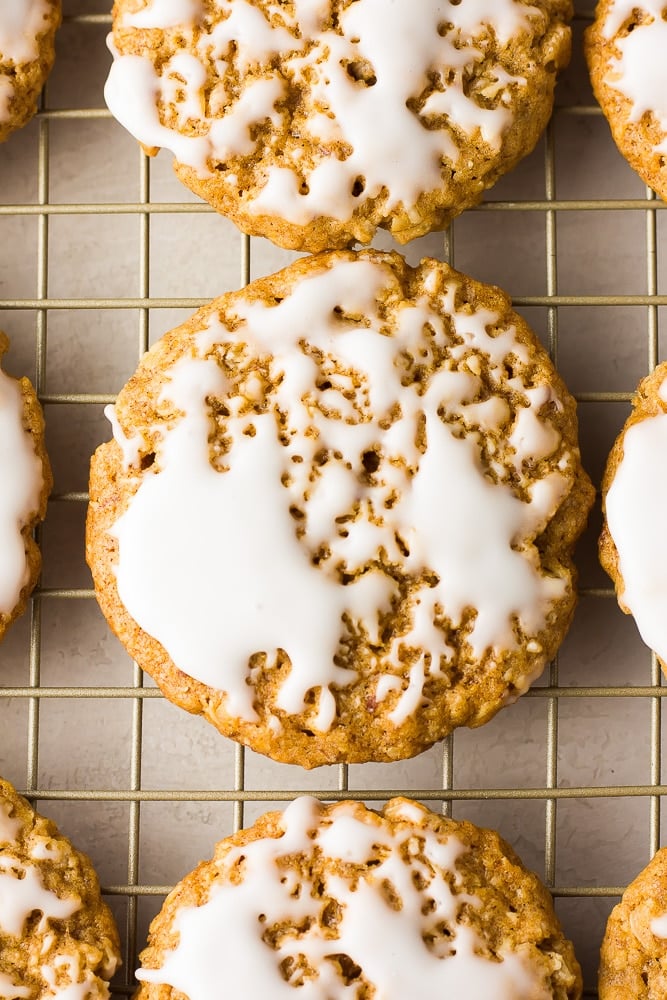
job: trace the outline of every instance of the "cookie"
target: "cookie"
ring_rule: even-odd
[[[61,19],[61,0],[5,0],[0,11],[0,141],[6,140],[10,133],[24,125],[36,113],[38,99],[54,60],[55,33]]]
[[[32,386],[27,378],[16,380],[0,370],[0,554],[0,640],[13,620],[25,610],[27,600],[38,578],[41,566],[40,552],[32,536],[33,527],[45,517],[48,496],[52,487],[52,477],[44,442],[44,423],[42,411]],[[8,338],[0,331],[0,360],[9,346]]]
[[[653,188],[663,199],[667,199],[667,65],[664,58],[667,47],[667,25],[664,0],[599,0],[595,20],[585,33],[585,46],[594,92],[610,125],[613,137],[620,151],[646,184]]]
[[[625,891],[621,901],[614,909],[609,917],[601,950],[599,976],[599,1000],[662,1000],[667,994],[667,848],[662,848]]]
[[[97,877],[88,858],[76,850],[51,821],[36,813],[8,782],[0,779],[0,996],[12,1000],[39,1000],[60,997],[70,1000],[108,1000],[108,983],[120,961],[118,935],[112,915],[101,897]]]
[[[564,938],[547,891],[496,833],[444,818],[407,799],[393,799],[379,815],[359,803],[344,802],[328,806],[306,797],[294,801],[283,813],[267,813],[254,826],[218,843],[213,860],[202,863],[172,891],[150,929],[149,945],[142,955],[137,1000],[216,996],[222,968],[230,996],[289,998],[297,991],[308,997],[402,1000],[408,997],[464,996],[472,1000],[530,998],[570,1000],[581,997],[581,976],[571,943]]]
[[[397,253],[339,251],[299,260],[283,271],[213,301],[148,351],[110,413],[116,438],[96,451],[91,470],[86,550],[101,608],[128,651],[176,704],[207,717],[220,731],[276,759],[311,766],[338,761],[393,760],[416,754],[459,725],[479,726],[526,689],[558,647],[576,604],[571,551],[592,502],[592,487],[580,465],[574,403],[535,337],[500,290],[477,283],[433,259],[411,269]]]
[[[664,532],[663,492],[667,487],[667,364],[663,363],[639,385],[632,411],[609,456],[602,486],[604,523],[599,545],[601,563],[613,581],[621,610],[633,616],[644,641],[658,655],[663,671],[667,672],[667,626],[664,609],[667,605],[667,545]]]
[[[248,234],[267,236],[280,246],[314,252],[370,242],[379,226],[388,229],[401,244],[447,225],[454,216],[480,201],[484,191],[535,147],[551,113],[556,74],[569,61],[571,0],[420,0],[418,17],[410,3],[388,3],[384,0],[292,0],[278,5],[270,0],[217,0],[216,4],[167,0],[115,0],[112,47],[114,59],[104,94],[112,114],[152,154],[165,147],[174,153],[176,173],[185,184]]]

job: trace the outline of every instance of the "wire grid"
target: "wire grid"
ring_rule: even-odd
[[[93,589],[40,587],[33,596],[30,617],[28,685],[0,688],[2,698],[28,701],[28,739],[25,787],[20,790],[33,801],[99,801],[128,803],[127,878],[123,883],[102,886],[107,896],[127,899],[127,918],[124,934],[124,973],[113,991],[130,994],[137,953],[143,943],[137,940],[137,906],[142,897],[165,895],[171,885],[140,884],[139,853],[142,804],[150,802],[227,802],[232,805],[234,830],[243,827],[246,802],[290,801],[299,791],[272,787],[246,789],[246,750],[235,746],[232,788],[217,790],[154,790],[142,788],[142,743],[144,702],[163,697],[155,687],[144,687],[142,671],[134,664],[130,686],[41,686],[42,612],[46,601],[94,600]],[[445,739],[441,749],[441,788],[350,788],[348,766],[337,767],[337,788],[303,789],[330,801],[351,797],[368,802],[383,801],[399,793],[438,805],[450,816],[453,803],[480,800],[538,801],[545,811],[544,880],[556,898],[616,897],[623,891],[624,885],[557,885],[556,874],[557,847],[556,822],[559,800],[644,797],[649,803],[648,856],[660,846],[660,800],[667,792],[661,772],[661,701],[665,694],[656,657],[652,655],[650,686],[560,686],[558,660],[550,665],[547,685],[534,688],[523,697],[547,702],[546,765],[543,783],[537,787],[481,788],[457,787],[453,738]],[[138,153],[139,200],[119,203],[52,203],[49,198],[50,125],[53,120],[109,118],[107,109],[50,109],[46,95],[38,119],[38,189],[36,203],[0,205],[0,216],[35,216],[37,220],[37,276],[35,297],[0,300],[3,310],[35,310],[36,387],[42,403],[65,407],[111,403],[114,395],[82,391],[68,393],[46,392],[48,315],[55,310],[138,310],[137,357],[149,347],[149,311],[178,308],[195,309],[204,299],[150,296],[151,219],[160,213],[186,216],[212,211],[201,202],[151,202],[151,161]],[[657,213],[665,208],[647,188],[645,198],[619,199],[559,200],[556,191],[554,123],[546,133],[543,200],[501,201],[490,199],[475,212],[528,212],[543,215],[546,246],[546,295],[514,297],[516,307],[546,307],[548,345],[553,358],[558,356],[560,310],[570,306],[634,306],[646,309],[646,366],[649,371],[658,361],[659,306],[667,306],[667,296],[658,294]],[[128,787],[84,789],[39,787],[40,708],[47,699],[125,699],[131,703],[131,749]],[[559,785],[559,703],[578,698],[617,699],[651,699],[649,782],[637,785]],[[140,240],[139,293],[137,297],[57,298],[49,294],[49,227],[52,216],[136,216]],[[611,210],[645,214],[646,294],[561,295],[558,291],[557,213]],[[577,400],[588,403],[629,402],[630,392],[579,392]],[[254,241],[243,236],[239,264],[240,284],[249,282]],[[88,498],[84,491],[68,491],[53,494],[51,505],[84,505]],[[75,14],[65,18],[65,22],[91,26],[111,24],[109,14]],[[596,106],[557,107],[557,115],[599,116]],[[455,264],[455,223],[444,236],[444,259]],[[602,602],[614,597],[611,587],[589,587],[581,593]],[[578,9],[578,21],[590,20],[592,12]],[[597,995],[592,983],[587,983],[586,996]]]

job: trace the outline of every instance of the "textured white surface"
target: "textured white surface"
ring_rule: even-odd
[[[144,701],[141,785],[148,790],[177,789],[185,801],[141,804],[136,879],[141,885],[170,885],[211,852],[213,842],[234,829],[234,805],[187,798],[190,791],[235,789],[235,749],[209,726],[161,700]],[[132,785],[133,706],[129,699],[44,699],[40,702],[38,756],[30,756],[30,707],[26,698],[0,698],[0,772],[25,789],[31,760],[39,789],[127,791]],[[557,782],[561,788],[650,783],[651,701],[645,698],[562,698],[558,705]],[[557,887],[623,885],[649,860],[649,799],[583,797],[558,801],[555,822]],[[141,219],[135,215],[53,214],[48,218],[48,294],[50,298],[139,297]],[[609,210],[558,212],[558,292],[564,296],[647,293],[646,212]],[[44,393],[81,392],[114,394],[134,370],[140,346],[138,309],[49,309]],[[648,368],[647,309],[643,306],[612,307],[595,304],[560,307],[556,362],[573,392],[631,392]],[[232,225],[209,213],[151,215],[150,220],[150,295],[210,298],[241,283],[241,238]],[[140,157],[133,140],[113,121],[52,119],[49,124],[49,202],[136,202],[140,196]],[[546,698],[525,697],[481,730],[458,732],[453,741],[454,788],[545,788],[549,771]],[[454,223],[454,263],[478,278],[500,284],[515,297],[543,295],[547,292],[546,215],[541,211],[471,211]],[[41,601],[41,685],[130,686],[134,670],[91,599]],[[652,664],[631,620],[623,616],[611,597],[584,596],[559,659],[560,686],[648,685]],[[594,114],[559,114],[554,125],[556,193],[559,199],[644,198],[645,188],[616,152],[604,121]],[[44,800],[40,807],[92,856],[105,885],[127,885],[132,806],[119,801]],[[110,59],[104,45],[108,24],[65,23],[47,101],[52,108],[103,107],[102,88]],[[100,404],[46,404],[48,435],[58,493],[86,490],[89,455],[110,434]],[[538,873],[544,874],[547,812],[544,800],[479,800],[455,801],[452,814],[497,828]],[[45,588],[91,587],[83,556],[84,505],[53,501],[44,530]],[[37,249],[43,224],[37,216],[0,216],[0,298],[34,298],[38,290]],[[37,204],[40,121],[35,121],[0,148],[0,198],[4,203]],[[443,781],[443,747],[436,747],[411,762],[349,768],[350,789],[439,790]],[[593,987],[601,932],[613,898],[558,898],[557,906]],[[581,403],[581,443],[588,471],[598,484],[607,452],[629,409],[626,401]],[[339,788],[338,768],[307,773],[246,754],[246,789],[322,790]],[[35,375],[36,310],[2,310],[0,324],[13,340],[6,366],[11,373]],[[0,649],[0,686],[22,686],[30,683],[30,620],[17,622]],[[488,196],[490,200],[544,200],[544,144]],[[575,57],[557,92],[560,105],[593,104],[580,55],[582,20],[575,23]],[[196,202],[173,178],[167,153],[151,164],[151,198],[157,202]],[[596,509],[578,555],[584,588],[608,587],[594,551],[600,516]],[[270,272],[293,257],[263,241],[251,241],[250,276]],[[667,212],[657,212],[658,291],[667,293]],[[162,335],[192,310],[151,309],[150,337]],[[408,259],[443,254],[444,238],[438,233],[406,248]],[[65,14],[109,12],[107,0],[65,0]],[[149,895],[139,900],[138,946],[160,899]],[[546,339],[547,309],[534,306],[519,309]],[[126,895],[113,895],[111,903],[123,922],[130,906]],[[243,819],[250,824],[268,805],[249,801]],[[659,308],[660,331],[666,330],[667,309]]]

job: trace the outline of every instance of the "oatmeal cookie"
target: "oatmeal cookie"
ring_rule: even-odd
[[[5,0],[0,6],[0,141],[6,140],[10,133],[26,124],[36,111],[38,98],[54,61],[55,34],[61,19],[61,0]]]
[[[667,674],[667,623],[665,617],[667,602],[667,542],[664,530],[664,498],[667,487],[667,363],[663,363],[640,384],[634,402],[634,408],[610,453],[602,485],[604,522],[599,547],[602,565],[614,582],[620,607],[625,613],[632,614],[644,641],[658,655],[663,671]]]
[[[45,516],[48,496],[52,486],[52,477],[44,442],[44,423],[42,411],[32,386],[27,378],[14,379],[0,370],[0,640],[12,621],[25,610],[27,600],[38,578],[41,566],[40,551],[32,536],[32,530]],[[9,346],[8,338],[0,331],[0,360]]]
[[[108,1000],[108,983],[119,963],[119,939],[111,913],[101,898],[98,881],[89,859],[75,849],[58,831],[54,823],[36,813],[25,799],[19,796],[9,783],[0,778],[0,996],[16,1000],[45,1000],[63,996],[70,1000]]]
[[[663,199],[667,199],[667,60],[667,0],[599,0],[593,25],[587,29],[585,36],[586,53],[595,94],[610,125],[613,137],[620,151],[646,184],[652,187]]]
[[[412,3],[381,0],[224,0],[175,3],[171,0],[115,0],[112,45],[114,60],[104,93],[110,110],[151,155],[166,147],[174,153],[176,173],[185,184],[249,234],[266,236],[282,247],[318,251],[370,242],[378,227],[385,227],[401,244],[446,225],[535,147],[551,113],[557,72],[569,61],[571,0],[420,0],[418,16]]]
[[[554,653],[569,626],[575,602],[572,550],[592,501],[592,487],[580,464],[574,404],[544,350],[501,291],[473,281],[432,259],[413,269],[396,253],[339,251],[298,261],[283,271],[213,301],[150,349],[110,412],[116,439],[99,448],[92,462],[86,548],[100,605],[116,634],[168,697],[191,712],[203,714],[223,732],[276,759],[312,766],[338,761],[393,760],[416,754],[460,725],[478,726],[524,691]]]
[[[609,918],[601,950],[599,976],[599,1000],[662,1000],[667,994],[667,848],[662,848],[625,891],[621,901],[614,909]]]
[[[564,938],[547,891],[495,832],[440,817],[408,799],[392,799],[380,815],[353,801],[326,806],[309,797],[295,800],[283,813],[267,813],[254,826],[218,843],[213,860],[202,863],[173,890],[151,927],[148,948],[143,952],[136,1000],[164,1000],[183,996],[214,997],[223,967],[230,996],[288,998],[301,991],[304,996],[400,1000],[410,997],[466,996],[469,1000],[578,999],[581,995],[581,976],[571,943]]]

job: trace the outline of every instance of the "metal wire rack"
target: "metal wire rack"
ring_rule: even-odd
[[[445,811],[498,827],[539,870],[554,896],[586,970],[586,996],[594,996],[596,954],[607,913],[627,882],[660,846],[662,801],[667,792],[661,769],[661,675],[656,661],[638,642],[593,561],[591,541],[585,546],[580,626],[563,655],[518,705],[476,734],[457,734],[416,762],[384,768],[339,766],[310,774],[260,761],[168,707],[157,690],[108,638],[81,562],[81,521],[87,498],[83,473],[72,473],[71,452],[84,457],[107,435],[99,414],[156,334],[169,327],[175,310],[190,311],[226,287],[245,283],[269,261],[264,243],[239,236],[176,186],[172,198],[154,197],[172,191],[158,165],[136,151],[100,103],[99,68],[106,70],[103,43],[110,21],[105,0],[74,0],[66,5],[56,68],[36,121],[0,152],[0,306],[3,326],[14,340],[8,367],[30,367],[45,410],[57,480],[43,534],[44,573],[26,621],[16,626],[0,652],[0,769],[93,856],[121,926],[125,964],[114,990],[128,995],[147,923],[173,882],[220,839],[264,809],[306,790],[330,801],[351,796],[371,803],[404,793]],[[607,447],[624,418],[637,379],[659,361],[659,327],[667,314],[659,251],[667,251],[664,206],[620,163],[590,96],[580,60],[561,86],[558,106],[542,147],[516,175],[441,235],[416,249],[434,252],[478,276],[501,282],[508,233],[519,232],[512,246],[514,276],[527,272],[537,293],[514,295],[514,302],[540,329],[553,356],[577,391],[585,459],[598,475]],[[221,236],[222,274],[208,245],[200,242],[199,253],[212,274],[210,294],[193,297],[153,293],[163,269],[159,247],[183,239],[198,217],[212,217]],[[587,237],[602,218],[604,232],[620,231],[623,255],[609,254],[606,285],[562,264]],[[72,294],[83,259],[76,234],[63,241],[57,226],[84,220],[97,261],[95,294]],[[133,295],[104,269],[126,252],[125,242],[105,248],[104,238],[118,218],[136,242]],[[604,144],[604,162],[621,178],[616,188],[603,173],[577,192],[575,151],[583,134],[594,151]],[[116,337],[125,339],[125,357],[111,365],[113,386],[98,392]],[[629,759],[618,780],[594,755]],[[122,148],[121,167],[104,156],[112,133]],[[100,174],[85,183],[80,174],[92,149]],[[609,734],[600,742],[592,731],[601,724],[627,752],[610,751]],[[579,9],[575,19],[575,46],[592,11]],[[117,318],[114,336],[93,324],[107,313]],[[594,763],[573,766],[569,755],[581,747]],[[92,76],[92,107],[78,72]],[[608,856],[602,873],[594,864],[599,844]],[[500,746],[502,762],[497,774],[490,762]],[[602,834],[611,817],[630,818]],[[88,652],[73,635],[93,637]],[[588,832],[575,842],[585,814]],[[538,758],[514,767],[523,754]],[[600,343],[587,342],[592,326]],[[193,829],[206,827],[200,842]]]

